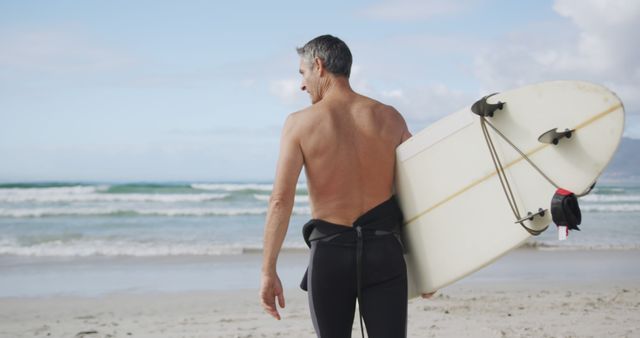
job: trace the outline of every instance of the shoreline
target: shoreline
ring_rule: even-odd
[[[85,258],[42,262],[36,259],[30,264],[11,264],[0,257],[0,291],[5,294],[0,296],[0,338],[31,337],[206,337],[210,338],[261,337],[315,337],[307,301],[307,294],[297,287],[308,261],[306,253],[282,253],[279,260],[279,273],[285,289],[286,308],[281,310],[283,320],[278,322],[262,311],[258,298],[260,254],[247,254],[221,257]],[[636,337],[640,332],[640,250],[620,251],[548,251],[527,248],[515,250],[479,271],[439,291],[432,300],[413,299],[408,302],[408,337]],[[354,319],[353,336],[359,336],[359,323]]]
[[[111,294],[93,298],[72,296],[62,296],[42,298],[0,298],[0,338],[36,336],[43,337],[196,337],[315,337],[305,292],[295,288],[286,288],[285,293],[286,307],[280,311],[284,320],[278,321],[264,313],[259,303],[257,289],[249,290],[135,294]],[[551,336],[574,337],[635,337],[640,331],[640,286],[636,283],[585,282],[575,284],[497,283],[469,285],[456,284],[439,291],[431,300],[413,299],[408,304],[408,337],[536,337]],[[359,336],[359,322],[354,320],[352,336]]]
[[[122,293],[130,294],[217,291],[229,292],[259,288],[260,279],[261,253],[247,253],[235,255],[211,256],[117,257],[0,257],[0,299],[11,297],[33,298],[59,296],[76,296],[97,297],[103,295]],[[510,252],[493,263],[453,284],[476,285],[491,283],[519,283],[528,281],[574,283],[579,283],[587,280],[616,282],[633,281],[640,283],[640,250],[542,250],[535,248],[520,248]],[[284,251],[279,257],[278,272],[285,288],[297,288],[307,266],[308,250]]]

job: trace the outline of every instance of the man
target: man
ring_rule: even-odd
[[[353,91],[349,82],[352,57],[347,45],[335,36],[323,35],[312,40],[297,50],[300,58],[301,89],[310,95],[312,106],[289,115],[283,127],[278,164],[266,220],[264,239],[264,251],[260,297],[265,310],[275,318],[281,319],[276,307],[276,297],[280,308],[285,306],[283,289],[276,271],[277,258],[286,234],[293,205],[297,181],[303,165],[305,169],[313,219],[305,225],[305,239],[311,247],[309,270],[301,286],[308,291],[311,314],[318,337],[351,337],[356,299],[370,337],[406,337],[407,293],[406,269],[397,233],[403,218],[393,196],[396,147],[411,136],[403,118],[395,109]]]

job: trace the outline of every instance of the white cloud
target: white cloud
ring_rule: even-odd
[[[564,0],[557,0],[553,7],[559,14],[568,18],[579,28],[580,36],[574,54],[578,60],[578,64],[585,68],[592,67],[598,71],[611,72],[616,76],[625,77],[631,72],[640,72],[640,49],[636,47],[637,34],[640,30],[640,2],[633,0],[594,0],[586,1]]]
[[[134,63],[131,57],[123,53],[100,45],[86,36],[75,32],[49,31],[5,32],[0,34],[0,68],[23,71],[37,72],[49,74],[57,74],[82,73],[100,71],[108,71],[128,66]]]
[[[353,63],[351,71],[350,80],[351,87],[357,92],[364,95],[371,96],[375,94],[376,92],[369,80],[366,78],[365,71],[363,71],[364,67],[360,64]]]
[[[289,78],[276,80],[271,81],[270,86],[270,92],[281,100],[286,104],[293,104],[299,101],[302,96],[300,88],[300,82],[298,79]]]
[[[356,91],[393,106],[405,117],[411,130],[417,131],[425,127],[429,124],[446,115],[462,108],[472,102],[474,97],[463,91],[453,89],[449,86],[442,83],[435,83],[416,86],[409,86],[389,88],[379,88],[363,78],[357,78],[353,87]]]
[[[471,5],[478,1],[468,0],[447,1],[431,0],[386,0],[373,5],[363,10],[361,14],[367,17],[374,19],[393,21],[399,21],[422,20],[442,15],[446,15],[468,10]]]
[[[571,79],[592,81],[606,86],[618,93],[624,103],[628,113],[636,114],[640,112],[640,50],[637,46],[637,34],[640,30],[640,2],[633,0],[626,1],[582,0],[557,0],[552,8],[568,21],[555,24],[541,23],[529,30],[511,33],[505,39],[491,43],[476,56],[475,63],[475,73],[486,91],[498,91],[534,82],[557,79]]]
[[[459,90],[455,90],[444,84],[440,83],[435,83],[414,88],[398,89],[390,91],[388,97],[389,103],[395,106],[405,117],[410,125],[420,130],[429,124],[446,115],[454,112],[468,105],[474,98],[469,94]]]
[[[390,60],[394,57],[385,58],[376,54],[380,59],[367,59],[371,65],[355,64],[352,68],[351,84],[355,91],[395,107],[406,119],[410,129],[417,131],[447,114],[457,111],[470,103],[475,97],[461,90],[454,89],[451,85],[435,81],[424,75],[425,80],[416,82],[405,75],[410,73],[414,77],[421,77],[422,72],[429,73],[429,62],[422,63],[417,70],[415,64],[385,64],[383,59]],[[417,48],[414,39],[402,39],[394,45],[393,50],[408,50],[401,45],[406,44],[412,48]]]
[[[559,79],[586,80],[605,85],[613,90],[622,98],[629,113],[640,113],[640,51],[636,45],[634,36],[640,29],[640,1],[557,0],[553,8],[559,16],[551,19],[515,26],[501,38],[473,38],[470,34],[452,33],[435,35],[427,33],[405,34],[389,36],[370,42],[356,42],[351,46],[358,63],[353,65],[351,83],[356,91],[396,107],[413,127],[420,129],[439,118],[467,106],[486,93],[510,89],[536,82]],[[378,19],[401,20],[427,19],[435,14],[442,15],[471,9],[482,1],[456,1],[452,3],[428,1],[404,1],[381,1],[362,12],[369,17]],[[282,99],[290,100],[298,89],[275,81],[271,87]]]
[[[384,98],[388,98],[395,99],[403,100],[405,97],[404,93],[402,89],[391,89],[393,90],[383,91],[381,93]]]
[[[553,7],[555,11],[564,16],[572,18],[580,27],[586,28],[597,22],[600,23],[598,29],[608,26],[616,29],[622,25],[637,24],[638,12],[640,9],[640,2],[632,0],[556,0]]]

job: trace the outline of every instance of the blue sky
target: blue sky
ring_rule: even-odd
[[[608,86],[622,98],[627,112],[626,136],[640,139],[640,52],[635,35],[640,29],[640,1],[557,0],[553,1],[426,0],[378,1],[326,1],[319,3],[288,1],[0,1],[0,181],[35,181],[58,180],[85,181],[226,181],[271,180],[274,174],[280,127],[286,115],[309,104],[307,95],[299,90],[298,59],[294,49],[317,35],[330,33],[348,42],[355,57],[351,83],[356,90],[400,109],[414,133],[439,118],[469,104],[482,95],[540,81],[558,79],[588,80]]]

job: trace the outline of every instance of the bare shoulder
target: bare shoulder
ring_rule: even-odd
[[[390,119],[397,123],[402,124],[406,123],[405,122],[403,117],[398,110],[396,110],[393,106],[380,103],[380,105],[378,109]]]
[[[377,115],[381,116],[387,123],[391,123],[396,124],[399,126],[405,126],[405,121],[403,117],[397,109],[390,105],[385,104],[376,100],[365,96],[361,96],[363,100],[370,110],[372,111]]]
[[[364,96],[362,96],[364,102],[373,113],[376,119],[385,126],[388,127],[392,134],[395,134],[398,140],[398,143],[402,143],[411,136],[404,118],[400,112],[392,106]]]
[[[395,114],[399,114],[397,110],[391,106],[369,97],[361,94],[357,94],[358,99],[357,100],[360,106],[368,109],[375,112],[380,113]]]
[[[283,128],[283,132],[292,136],[296,135],[300,135],[304,134],[307,127],[313,123],[310,121],[313,117],[313,107],[308,107],[303,109],[289,114],[286,119]]]

